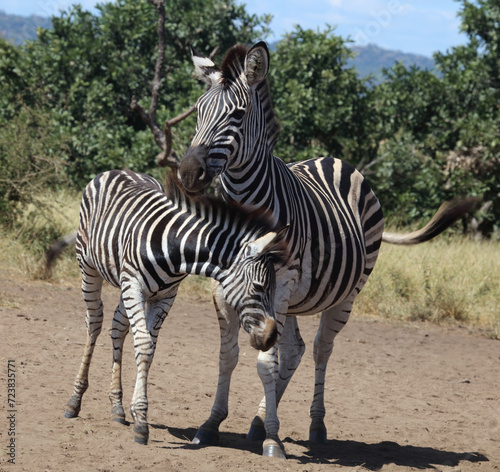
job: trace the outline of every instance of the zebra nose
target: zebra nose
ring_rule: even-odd
[[[213,177],[212,173],[207,169],[205,160],[207,155],[208,150],[208,146],[197,146],[189,148],[179,167],[178,175],[182,184],[188,192],[196,193],[201,192],[209,185]]]
[[[264,328],[258,332],[254,331],[251,335],[250,341],[252,346],[256,349],[264,352],[269,350],[275,343],[277,339],[278,332],[276,324],[273,319],[267,319],[264,325]]]

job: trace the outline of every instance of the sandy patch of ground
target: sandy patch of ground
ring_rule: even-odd
[[[464,471],[500,471],[500,342],[472,335],[465,330],[424,326],[405,326],[375,321],[350,320],[338,339],[328,368],[326,395],[328,444],[311,450],[307,442],[313,379],[312,342],[320,319],[313,317],[298,320],[307,347],[305,356],[280,405],[281,434],[289,458],[285,461],[260,457],[261,445],[244,439],[263,392],[255,367],[256,355],[243,331],[240,336],[240,361],[232,380],[229,418],[222,424],[220,446],[199,448],[190,444],[198,426],[208,417],[216,387],[218,363],[218,328],[212,303],[179,296],[164,324],[150,375],[149,396],[150,445],[141,447],[133,442],[132,427],[110,421],[108,391],[111,373],[112,349],[108,334],[112,312],[118,300],[118,291],[105,289],[105,328],[98,342],[90,374],[90,386],[84,399],[80,418],[68,420],[63,415],[81,359],[85,339],[84,306],[78,286],[64,287],[39,282],[26,284],[0,277],[0,322],[2,337],[0,348],[0,411],[1,471],[182,471],[187,470],[220,471],[353,471],[372,470],[395,471],[421,470]],[[9,359],[15,361],[15,466],[7,462],[9,439],[7,380]],[[127,339],[124,363],[124,404],[130,402],[136,373],[131,339]]]

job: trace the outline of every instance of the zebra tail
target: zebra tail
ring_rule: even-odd
[[[74,231],[51,243],[49,249],[47,250],[45,262],[45,274],[48,279],[51,274],[53,265],[55,261],[61,254],[64,249],[69,246],[74,245],[76,241],[77,231]]]
[[[477,208],[481,201],[479,198],[471,197],[464,199],[456,199],[443,203],[427,225],[419,230],[406,234],[392,233],[384,232],[382,236],[382,241],[390,244],[405,245],[413,245],[428,241],[444,231],[456,221],[464,216],[471,211]]]

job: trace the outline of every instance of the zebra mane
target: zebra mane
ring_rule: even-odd
[[[242,44],[235,44],[226,54],[221,65],[222,83],[223,87],[228,87],[231,83],[235,81],[244,73],[245,67],[245,59],[250,48]],[[272,152],[281,132],[281,127],[274,110],[271,98],[269,84],[267,78],[256,87],[256,90],[259,95],[265,114],[268,146]]]
[[[245,63],[245,59],[249,49],[246,45],[241,44],[237,44],[230,48],[226,54],[221,65],[222,83],[226,88],[233,82],[237,80],[244,71]]]
[[[232,221],[243,222],[248,222],[252,230],[258,228],[258,236],[260,237],[269,232],[274,232],[279,233],[282,228],[276,225],[271,218],[272,214],[267,208],[261,207],[256,209],[252,209],[235,201],[226,201],[220,198],[206,195],[207,194],[192,195],[188,194],[179,179],[175,172],[168,172],[165,182],[165,192],[168,198],[172,201],[185,204],[188,209],[193,212],[207,214],[210,209],[215,213],[221,213],[227,217]],[[271,253],[274,262],[284,263],[289,259],[288,245],[284,236],[280,240],[276,245]]]

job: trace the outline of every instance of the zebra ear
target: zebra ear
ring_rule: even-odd
[[[248,85],[252,87],[263,81],[267,76],[269,68],[269,63],[270,61],[268,48],[265,42],[261,41],[252,47],[247,54],[245,62],[245,73]]]
[[[194,74],[195,78],[204,82],[210,87],[219,81],[221,77],[221,74],[214,62],[209,58],[204,56],[200,53],[194,49],[194,47],[190,44],[192,59],[194,66]]]
[[[247,244],[246,255],[253,257],[258,257],[265,253],[270,251],[276,248],[283,243],[285,233],[288,229],[288,224],[278,232],[273,231],[269,232],[263,236]]]

